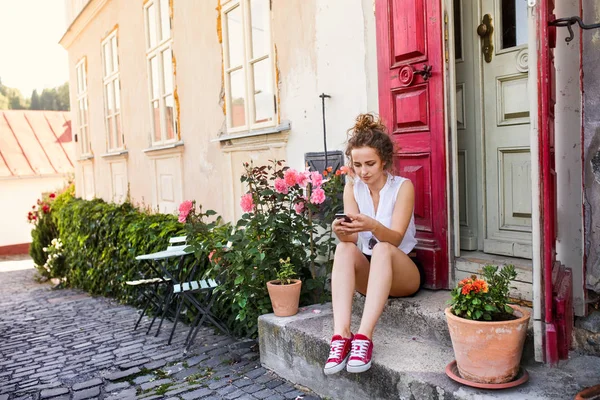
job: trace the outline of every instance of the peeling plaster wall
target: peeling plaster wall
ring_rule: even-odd
[[[111,168],[110,163],[120,158],[101,156],[106,153],[106,136],[104,117],[101,42],[118,24],[118,46],[121,93],[122,124],[125,137],[127,172],[132,203],[155,207],[155,189],[152,183],[154,157],[158,157],[181,154],[182,188],[176,191],[176,203],[184,199],[195,199],[205,207],[223,213],[223,179],[227,171],[223,166],[223,156],[218,142],[214,142],[223,126],[224,116],[219,103],[221,92],[221,52],[215,27],[217,18],[216,1],[187,1],[175,2],[173,9],[173,43],[172,47],[176,71],[175,84],[180,106],[179,114],[180,134],[184,146],[171,150],[147,153],[142,151],[151,147],[151,122],[143,8],[143,0],[109,1],[68,48],[70,68],[71,108],[77,111],[75,65],[84,55],[87,59],[90,138],[93,152],[95,196],[110,201],[112,191]],[[82,194],[82,167],[79,161],[76,165],[77,187],[78,195]]]
[[[321,100],[318,96],[323,92],[331,96],[326,102],[327,147],[329,151],[344,148],[347,129],[353,126],[355,117],[360,113],[371,111],[378,112],[375,31],[375,19],[372,0],[286,0],[276,0],[273,4],[273,34],[277,50],[280,75],[280,118],[291,122],[292,129],[288,139],[287,162],[298,169],[304,165],[304,153],[323,151],[323,129]]]
[[[324,150],[320,93],[325,92],[333,97],[327,101],[328,150],[343,149],[347,129],[351,127],[358,113],[378,110],[375,20],[372,0],[273,0],[271,21],[278,81],[279,120],[291,122],[291,131],[220,142],[217,137],[226,130],[222,104],[222,57],[218,29],[218,0],[174,1],[173,6],[173,48],[176,90],[179,103],[180,134],[184,145],[175,149],[144,153],[150,147],[151,123],[143,9],[144,0],[110,0],[105,4],[68,48],[69,55],[72,109],[77,111],[75,65],[83,56],[87,57],[90,138],[93,152],[94,178],[95,196],[110,201],[112,191],[111,162],[125,160],[131,198],[134,203],[149,205],[155,209],[156,190],[152,182],[154,157],[175,155],[181,158],[182,187],[176,191],[175,203],[184,199],[194,199],[205,208],[214,209],[229,220],[239,215],[239,197],[243,189],[239,179],[243,160],[263,163],[272,158],[285,159],[295,168],[304,167],[304,153]],[[127,155],[118,157],[102,157],[106,152],[106,135],[104,122],[101,41],[118,25],[119,62],[122,99],[122,119]],[[83,173],[82,162],[77,162],[76,169],[78,195],[82,194]]]
[[[585,254],[587,258],[586,267],[586,283],[588,288],[600,294],[600,29],[583,31],[583,92],[584,116],[583,120],[584,136],[584,146],[583,151],[584,161],[585,209]],[[583,21],[588,24],[600,22],[600,3],[596,0],[583,0]]]
[[[573,298],[576,315],[585,315],[583,272],[583,217],[581,139],[581,107],[582,103],[580,85],[580,42],[578,34],[571,43],[567,44],[564,39],[569,35],[567,29],[561,28],[557,30],[557,45],[555,51],[556,81],[557,102],[555,108],[556,133],[555,140],[557,183],[558,188],[557,195],[557,221],[558,225],[557,238],[557,259],[573,270]],[[555,15],[562,16],[580,15],[579,0],[564,0],[556,3]]]

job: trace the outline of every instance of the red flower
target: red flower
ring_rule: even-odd
[[[53,199],[57,196],[56,195],[55,193],[51,193],[49,196],[50,199]]]
[[[50,211],[50,207],[46,204],[44,204],[42,208],[42,210],[44,213],[48,213]]]

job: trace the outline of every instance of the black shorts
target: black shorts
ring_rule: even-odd
[[[422,265],[418,259],[411,257],[411,259],[415,264],[419,272],[420,278],[420,282],[419,289],[422,288],[425,282],[425,272]],[[371,261],[371,255],[368,255],[364,253],[363,254],[367,259],[370,264]],[[418,291],[417,289],[417,292],[416,292],[409,296],[404,296],[407,297],[411,297],[415,296]],[[398,298],[395,296],[388,296],[391,298]]]

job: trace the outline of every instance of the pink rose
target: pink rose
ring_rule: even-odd
[[[304,210],[305,209],[305,205],[304,202],[299,202],[294,205],[294,208],[297,214],[301,214]]]
[[[322,185],[323,179],[322,175],[319,172],[315,171],[310,174],[310,177],[313,187],[319,187]]]
[[[306,187],[310,173],[309,171],[305,171],[303,172],[298,172],[296,176],[296,182],[299,186],[304,187]]]
[[[313,204],[320,204],[324,202],[326,197],[323,189],[319,187],[318,187],[313,190],[313,191],[311,195],[310,202]]]
[[[251,193],[247,193],[241,197],[240,204],[241,207],[244,212],[252,212],[254,208],[254,204],[253,200],[252,195]]]
[[[280,178],[276,178],[274,182],[274,185],[275,189],[278,193],[287,194],[289,190],[289,187],[285,179]]]
[[[194,205],[193,201],[187,200],[183,202],[182,202],[179,207],[179,214],[178,221],[181,223],[185,223],[190,212],[194,207]]]
[[[298,173],[296,170],[289,168],[291,169],[286,170],[284,174],[284,178],[285,182],[288,186],[294,186],[297,182],[297,177]]]

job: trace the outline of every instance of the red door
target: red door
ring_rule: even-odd
[[[545,362],[555,365],[559,359],[567,359],[570,346],[571,332],[573,324],[572,289],[572,271],[556,261],[557,192],[555,161],[555,115],[554,111],[556,100],[556,71],[554,61],[554,49],[556,45],[556,28],[548,25],[555,19],[554,13],[555,0],[541,0],[538,9],[539,14],[537,32],[541,44],[538,48],[538,111],[539,143],[541,210],[543,228],[542,233],[542,254],[541,258],[544,288]]]
[[[440,0],[376,0],[376,12],[380,115],[397,147],[395,165],[399,174],[410,179],[415,187],[415,203],[414,212],[418,238],[417,255],[426,272],[426,286],[430,288],[448,288],[448,234],[446,182],[446,160],[444,118],[442,16]]]

